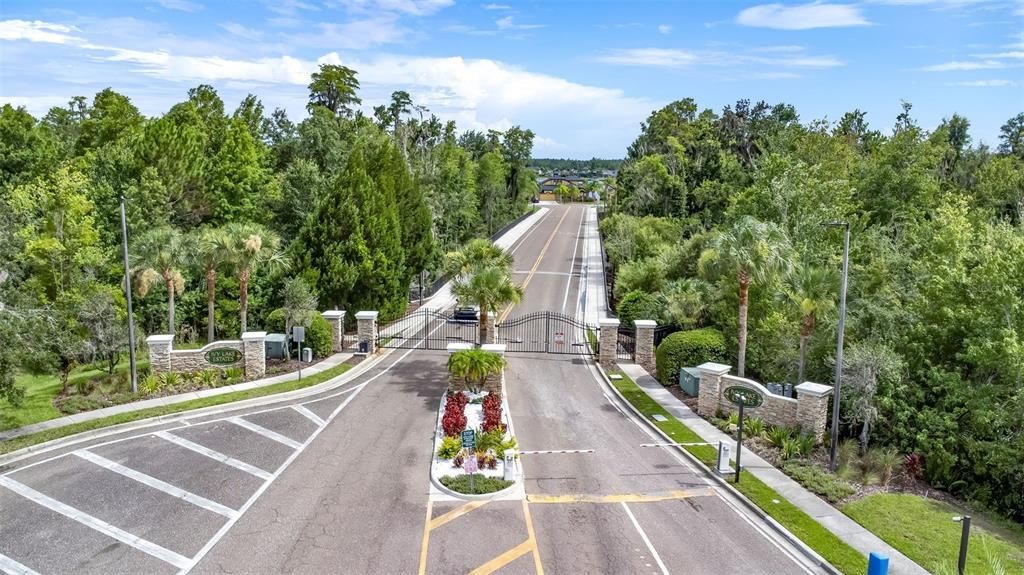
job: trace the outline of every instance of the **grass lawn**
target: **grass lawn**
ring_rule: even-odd
[[[0,454],[7,453],[33,445],[86,431],[163,415],[175,413],[300,389],[324,382],[344,373],[354,366],[350,364],[340,364],[317,374],[298,380],[292,380],[254,389],[213,396],[170,405],[146,409],[61,427],[0,442]]]
[[[880,493],[850,503],[843,507],[843,512],[929,571],[955,574],[962,526],[950,519],[963,513],[948,503],[924,498],[912,494]],[[996,528],[997,533],[985,529],[977,523],[988,523],[974,513],[969,512],[973,519],[968,549],[966,573],[1024,573],[1024,531]],[[995,566],[997,561],[1002,567],[1002,572]]]
[[[53,405],[53,399],[63,390],[58,375],[37,375],[23,374],[16,377],[15,384],[26,391],[22,405],[16,408],[5,402],[0,403],[0,430],[6,430],[63,416]],[[90,364],[73,369],[68,381],[69,389],[74,389],[76,382],[92,379],[106,375],[106,371],[93,369]],[[119,363],[115,369],[117,373],[127,372],[130,363],[126,360]],[[139,371],[148,367],[148,360],[139,360],[136,365]]]
[[[747,471],[741,471],[741,483],[732,485],[764,511],[843,573],[850,575],[863,575],[867,570],[867,558],[826,529],[816,521]],[[622,379],[611,381],[613,386],[638,410],[653,424],[678,443],[694,443],[703,442],[702,438],[674,417],[649,396],[626,375],[621,373]],[[716,463],[717,451],[712,445],[683,447],[709,467]],[[664,415],[668,421],[658,422],[651,419],[654,414]]]

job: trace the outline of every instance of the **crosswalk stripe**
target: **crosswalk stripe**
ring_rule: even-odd
[[[301,414],[317,425],[318,427],[322,427],[325,423],[324,420],[303,405],[299,404],[291,406],[294,410]]]
[[[167,432],[160,431],[153,434],[156,436],[190,450],[260,478],[264,480],[268,480],[272,477],[271,473],[244,462],[238,460],[221,453]]]
[[[239,426],[264,436],[270,439],[296,450],[301,448],[302,444],[271,430],[265,428],[242,418],[238,417],[233,417],[226,420],[232,423]]]
[[[39,575],[39,573],[7,556],[0,554],[0,571],[1,571],[9,575]]]

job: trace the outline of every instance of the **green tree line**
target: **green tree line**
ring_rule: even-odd
[[[80,96],[38,118],[9,104],[0,108],[0,398],[17,402],[21,392],[12,382],[21,371],[59,372],[65,377],[76,363],[104,358],[115,363],[126,348],[124,278],[121,256],[120,199],[125,198],[136,321],[142,334],[175,333],[180,341],[238,337],[242,331],[261,328],[270,312],[287,305],[286,280],[299,277],[321,308],[378,309],[385,320],[403,314],[412,282],[440,275],[443,255],[474,238],[488,236],[522,214],[536,189],[529,163],[534,133],[516,126],[504,132],[458,132],[454,122],[444,122],[400,91],[368,116],[360,110],[358,73],[344,66],[324,65],[310,78],[307,117],[293,121],[282,108],[267,113],[257,96],[249,94],[230,112],[213,86],[199,85],[161,116],[145,117],[127,96],[108,88],[89,99]]]
[[[741,101],[716,113],[686,98],[652,113],[629,149],[601,225],[615,277],[614,292],[630,317],[645,315],[686,328],[713,327],[724,333],[739,373],[770,382],[833,381],[843,230],[822,223],[848,222],[852,230],[841,421],[843,435],[923,455],[926,480],[1024,521],[1024,284],[1024,113],[1011,118],[1002,128],[997,149],[972,144],[968,119],[955,114],[930,130],[919,126],[908,103],[889,129],[874,129],[860,110],[849,112],[836,121],[801,122],[793,106]]]

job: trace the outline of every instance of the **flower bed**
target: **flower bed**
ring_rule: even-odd
[[[507,406],[502,396],[496,393],[481,392],[477,393],[460,391],[455,393],[447,392],[442,399],[435,438],[432,476],[436,482],[455,492],[469,493],[468,478],[459,479],[466,474],[466,457],[474,457],[476,461],[475,477],[484,479],[484,485],[476,485],[472,493],[477,494],[498,491],[510,487],[515,481],[505,481],[505,452],[515,448],[516,444],[507,415]],[[476,447],[470,455],[462,446],[461,434],[466,428],[476,431]],[[511,469],[511,476],[517,479],[518,469]],[[486,485],[489,489],[481,489]]]

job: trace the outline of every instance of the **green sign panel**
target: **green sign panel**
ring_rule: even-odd
[[[207,362],[216,365],[228,365],[238,363],[242,358],[242,353],[238,349],[224,347],[222,348],[215,348],[210,350],[205,353],[205,358]]]
[[[476,438],[475,431],[471,429],[468,429],[461,432],[462,447],[466,449],[471,450],[475,448],[476,444]]]
[[[763,396],[758,392],[749,388],[738,386],[729,386],[723,392],[723,396],[732,403],[736,405],[741,405],[750,408],[755,408],[763,404]]]

